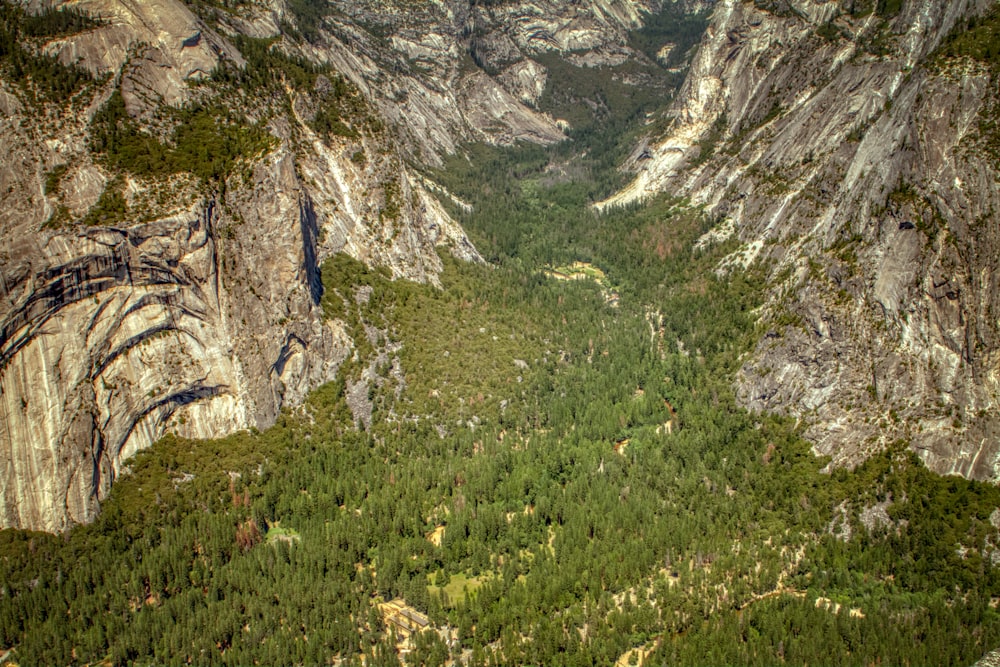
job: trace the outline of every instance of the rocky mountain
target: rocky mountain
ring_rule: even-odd
[[[342,251],[399,279],[437,282],[439,246],[470,262],[479,255],[437,200],[449,196],[416,168],[437,165],[464,142],[560,142],[569,123],[541,110],[549,54],[593,67],[650,59],[627,44],[627,34],[661,6],[653,1],[463,3],[249,1],[77,0],[4,6],[0,73],[0,145],[7,157],[0,168],[0,275],[2,279],[0,371],[0,526],[57,531],[92,518],[127,458],[169,432],[201,438],[273,423],[282,406],[296,406],[310,389],[332,379],[356,347],[346,323],[323,315],[321,261]]]
[[[765,333],[738,376],[740,401],[753,410],[781,412],[802,419],[818,453],[832,456],[835,465],[853,465],[889,443],[904,440],[934,471],[990,480],[1000,476],[1000,442],[997,438],[998,372],[998,193],[996,68],[985,51],[996,17],[989,2],[911,0],[902,1],[727,0],[718,3],[680,95],[669,110],[667,130],[636,147],[629,164],[635,180],[606,204],[630,202],[664,191],[688,198],[710,211],[719,221],[704,243],[736,235],[741,246],[717,269],[723,274],[735,266],[765,266],[772,289],[761,315]]]

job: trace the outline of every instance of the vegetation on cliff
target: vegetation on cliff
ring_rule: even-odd
[[[6,2],[0,5],[0,69],[7,80],[16,82],[32,96],[54,102],[65,102],[93,80],[85,70],[76,66],[62,64],[58,58],[41,53],[38,48],[39,40],[81,31],[98,25],[95,20],[74,9],[57,10],[48,8],[35,15],[28,15],[18,3]]]
[[[224,107],[196,105],[177,110],[163,109],[174,124],[170,143],[166,143],[141,128],[127,113],[121,93],[117,90],[95,115],[91,127],[91,149],[99,155],[110,169],[147,177],[162,177],[181,172],[189,172],[207,182],[220,180],[228,176],[239,158],[253,159],[271,148],[275,141],[262,126],[245,124]]]

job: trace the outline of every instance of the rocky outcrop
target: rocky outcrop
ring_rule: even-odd
[[[996,667],[1000,666],[1000,649],[996,649],[987,654],[981,659],[975,663],[974,667]]]
[[[676,104],[670,130],[636,150],[630,163],[637,177],[609,203],[622,203],[666,191],[689,197],[719,217],[721,230],[735,232],[743,245],[721,267],[762,262],[773,288],[760,316],[767,331],[738,376],[738,395],[751,409],[783,412],[805,419],[817,453],[831,456],[835,465],[852,465],[895,439],[905,440],[935,471],[983,479],[1000,477],[1000,451],[995,414],[998,403],[997,258],[998,162],[992,158],[982,121],[997,105],[994,75],[987,67],[968,59],[941,59],[933,52],[957,22],[984,10],[986,4],[969,0],[904,2],[897,13],[880,15],[873,3],[809,2],[748,2],[729,0],[720,2]]]

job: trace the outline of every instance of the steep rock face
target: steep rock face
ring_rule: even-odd
[[[858,2],[742,2],[720,2],[675,107],[669,131],[635,150],[630,166],[638,172],[633,183],[608,203],[620,203],[667,191],[689,197],[720,217],[719,235],[735,232],[744,244],[726,263],[768,262],[773,290],[760,315],[767,332],[739,375],[738,394],[751,409],[779,411],[805,419],[817,453],[832,456],[834,464],[851,465],[897,438],[908,442],[933,470],[979,478],[1000,477],[1000,444],[994,415],[998,400],[997,257],[998,164],[989,149],[991,137],[981,121],[996,108],[995,80],[989,68],[970,60],[931,57],[934,50],[959,21],[984,11],[986,3],[962,0],[904,2],[896,15],[857,11]]]
[[[308,59],[330,64],[361,89],[391,127],[407,152],[426,164],[440,165],[441,155],[455,152],[461,143],[474,140],[506,145],[518,140],[552,143],[565,138],[553,120],[524,104],[519,98],[468,60],[469,42],[466,25],[469,9],[467,3],[428,3],[417,8],[402,2],[340,2],[318,26],[311,41],[294,47]],[[215,17],[225,31],[271,37],[279,34],[279,24],[294,17],[283,2],[250,3],[233,13],[220,13]]]
[[[435,249],[443,244],[459,257],[476,261],[476,251],[408,167],[385,132],[321,139],[302,118],[310,105],[289,92],[290,114],[266,121],[273,145],[263,155],[244,159],[222,186],[207,188],[190,174],[139,178],[96,162],[88,147],[89,121],[116,88],[133,118],[153,117],[157,110],[199,94],[189,83],[227,58],[239,67],[242,55],[178,2],[164,1],[156,3],[94,3],[105,25],[46,45],[45,49],[95,72],[118,72],[93,94],[62,105],[35,103],[11,82],[0,81],[0,147],[8,157],[0,168],[0,289],[0,525],[54,531],[92,518],[126,459],[169,431],[188,437],[214,437],[240,428],[269,426],[283,405],[297,405],[309,390],[333,377],[354,346],[341,321],[325,319],[319,302],[323,290],[318,265],[331,252],[345,252],[372,265],[386,266],[396,278],[435,282],[442,265]],[[113,223],[88,227],[77,222],[113,191],[120,192],[125,212]]]

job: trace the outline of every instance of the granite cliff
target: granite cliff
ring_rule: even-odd
[[[738,376],[738,397],[750,409],[781,412],[802,419],[817,453],[831,456],[835,465],[854,465],[875,450],[902,439],[935,471],[983,479],[1000,476],[1000,445],[995,414],[998,402],[997,255],[998,165],[995,148],[996,72],[985,60],[948,47],[982,22],[991,3],[966,0],[894,2],[727,1],[718,3],[684,86],[668,114],[668,129],[637,146],[629,163],[635,180],[606,204],[624,203],[667,190],[703,206],[720,221],[704,242],[736,235],[741,247],[718,270],[757,264],[768,271],[769,297],[760,314],[763,337]]]

